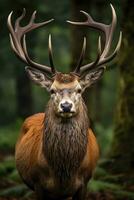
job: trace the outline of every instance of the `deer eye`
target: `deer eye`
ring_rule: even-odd
[[[55,94],[57,92],[53,89],[51,89],[50,92],[51,94]]]
[[[83,90],[79,88],[77,91],[78,94],[79,92],[79,95],[82,91]]]

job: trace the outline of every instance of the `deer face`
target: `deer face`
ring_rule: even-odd
[[[79,107],[81,99],[81,95],[82,89],[80,84],[76,77],[70,74],[59,74],[56,78],[52,84],[50,88],[51,96],[51,98],[53,101],[54,110],[57,115],[63,117],[71,117],[76,115],[79,111]]]
[[[53,108],[56,115],[63,117],[71,117],[76,115],[77,113],[78,115],[80,102],[82,99],[81,95],[82,93],[82,89],[78,76],[71,74],[67,74],[57,73],[53,79],[53,80],[47,77],[42,73],[41,72],[31,68],[28,68],[26,69],[30,78],[37,84],[41,85],[42,87],[47,89],[51,96],[50,97],[53,103]]]

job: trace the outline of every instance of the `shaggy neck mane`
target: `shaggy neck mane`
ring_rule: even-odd
[[[86,152],[87,146],[87,136],[89,124],[86,109],[86,107],[83,101],[81,101],[79,108],[80,109],[79,113],[75,116],[71,118],[65,119],[58,117],[54,114],[53,106],[53,102],[50,100],[47,107],[46,112],[45,118],[44,127],[43,151],[48,162],[54,172],[56,177],[60,179],[58,180],[61,182],[69,180],[69,178],[73,176],[74,172],[78,169],[83,159]]]

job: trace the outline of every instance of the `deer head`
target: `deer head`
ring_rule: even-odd
[[[62,73],[57,71],[54,66],[53,62],[53,58],[51,40],[51,35],[49,35],[49,43],[48,41],[49,53],[50,67],[36,63],[36,62],[32,61],[28,53],[26,45],[26,39],[25,34],[30,31],[50,23],[53,19],[45,22],[39,23],[34,22],[36,11],[33,14],[30,20],[29,24],[24,27],[20,27],[20,22],[24,17],[26,12],[24,8],[22,15],[16,20],[14,29],[11,22],[12,12],[8,15],[8,22],[7,22],[10,33],[10,38],[11,46],[16,55],[25,63],[28,65],[25,69],[29,76],[31,80],[38,84],[42,87],[47,89],[51,94],[51,98],[53,103],[55,114],[61,117],[71,117],[75,115],[80,112],[79,105],[82,100],[82,94],[87,87],[89,87],[101,78],[104,72],[105,68],[105,64],[112,60],[116,55],[120,48],[122,36],[121,31],[117,45],[114,51],[110,54],[110,50],[117,19],[116,18],[116,14],[114,9],[111,4],[112,14],[112,23],[109,25],[104,24],[94,21],[92,17],[87,13],[81,10],[80,12],[84,14],[87,19],[85,22],[78,22],[66,21],[69,23],[74,25],[83,26],[87,26],[98,30],[104,33],[105,37],[105,43],[103,49],[101,46],[101,37],[99,37],[98,44],[98,53],[97,57],[95,61],[82,66],[82,62],[84,58],[86,47],[86,38],[84,38],[82,51],[77,65],[74,71],[67,74]]]

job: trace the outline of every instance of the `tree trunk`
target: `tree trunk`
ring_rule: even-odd
[[[33,106],[32,93],[31,82],[27,76],[25,70],[24,71],[24,66],[21,65],[23,64],[19,64],[19,66],[16,66],[15,81],[16,79],[16,92],[17,108],[17,115],[22,118],[24,119],[25,118],[32,114],[33,110]]]
[[[101,90],[103,86],[103,79],[100,79],[95,85],[93,91],[92,89],[93,103],[94,101],[93,106],[94,116],[95,122],[101,122],[101,118],[102,110],[101,111],[102,106],[101,95],[102,90]],[[94,9],[96,13],[96,16],[93,18],[99,22],[106,23],[102,21],[105,17],[105,1],[103,0],[99,1],[101,0],[95,0],[93,3]],[[104,37],[102,37],[102,40],[104,40]],[[101,42],[104,43],[104,41]]]
[[[119,86],[120,90],[119,100],[117,106],[117,110],[115,118],[115,129],[113,141],[111,149],[109,154],[109,158],[103,166],[107,171],[113,175],[120,175],[120,177],[117,181],[121,183],[124,181],[126,186],[132,186],[134,183],[134,127],[134,62],[133,58],[134,46],[134,10],[133,12],[134,5],[134,1],[127,0],[126,5],[124,9],[123,32],[123,42],[122,46],[120,59],[119,63],[120,71],[120,75]]]

